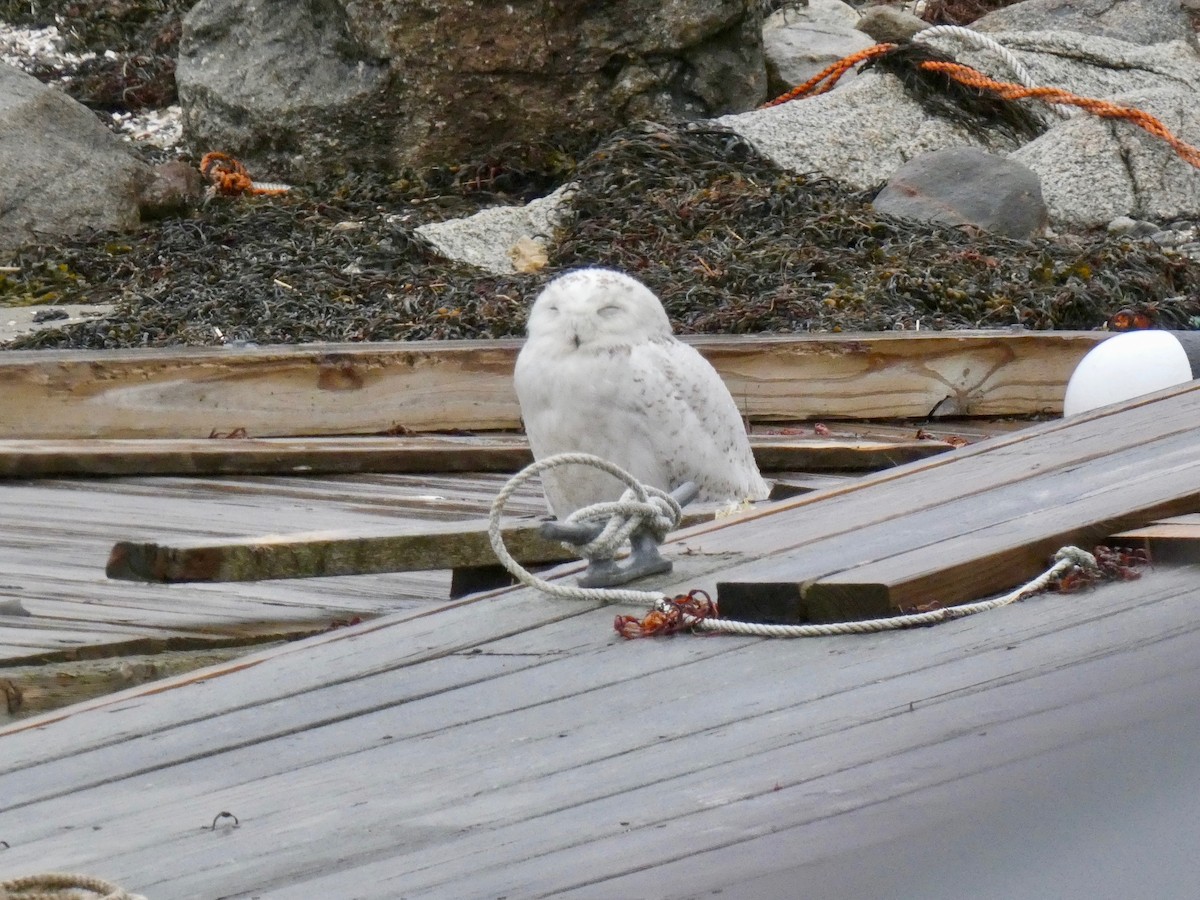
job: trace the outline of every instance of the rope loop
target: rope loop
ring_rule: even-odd
[[[0,900],[66,900],[70,898],[81,900],[81,892],[88,895],[91,900],[147,900],[140,895],[129,893],[119,886],[92,876],[65,873],[49,872],[0,882]]]
[[[671,598],[661,592],[610,588],[585,588],[548,581],[531,574],[512,557],[503,540],[501,517],[508,499],[523,483],[547,470],[566,465],[587,465],[601,470],[624,482],[628,488],[621,500],[586,507],[567,517],[568,524],[608,519],[601,534],[583,549],[594,558],[610,558],[632,531],[644,522],[668,531],[678,523],[681,511],[677,502],[665,492],[641,484],[621,468],[601,458],[586,453],[564,453],[542,459],[521,470],[504,485],[493,502],[489,518],[488,537],[500,562],[520,583],[559,598],[605,602],[651,603],[651,609],[644,617],[617,615],[613,625],[618,634],[627,639],[674,633],[687,630],[767,637],[794,638],[873,633],[935,624],[1003,607],[1045,589],[1052,581],[1083,575],[1092,580],[1105,576],[1105,569],[1093,554],[1073,546],[1062,547],[1054,556],[1052,565],[1037,577],[1001,597],[876,619],[795,625],[742,622],[720,618],[716,602],[702,589]],[[1121,577],[1137,577],[1126,570],[1144,561],[1129,553],[1108,564]]]
[[[664,535],[678,524],[682,511],[678,503],[668,494],[656,488],[642,484],[626,471],[602,458],[586,453],[561,453],[538,460],[515,475],[504,485],[493,502],[489,516],[488,531],[490,543],[500,562],[520,583],[556,597],[567,599],[607,602],[653,603],[665,596],[660,592],[613,588],[586,588],[548,581],[528,572],[509,552],[503,540],[501,517],[508,500],[516,490],[529,480],[547,470],[568,465],[586,465],[608,473],[624,483],[628,487],[620,500],[596,504],[576,510],[565,521],[571,524],[608,518],[602,533],[581,549],[568,545],[575,552],[583,554],[589,559],[612,558],[634,530],[644,523]]]
[[[832,623],[790,625],[742,622],[718,618],[715,602],[709,610],[685,606],[681,601],[688,598],[664,599],[657,602],[654,609],[640,621],[633,617],[617,617],[615,629],[623,638],[633,638],[672,633],[690,628],[696,631],[779,638],[825,637],[839,635],[875,633],[936,624],[1003,607],[1043,590],[1053,581],[1077,569],[1099,571],[1094,555],[1075,547],[1064,547],[1056,553],[1053,565],[1036,578],[1003,596],[987,600],[883,618]]]

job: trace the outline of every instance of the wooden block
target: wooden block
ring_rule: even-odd
[[[723,616],[754,615],[764,596],[772,602],[765,613],[776,620],[792,616],[820,620],[890,615],[905,609],[970,602],[1011,588],[1043,571],[1051,554],[1067,543],[1089,548],[1117,530],[1200,508],[1200,462],[1195,451],[1195,433],[1200,427],[1200,388],[1194,383],[1089,419],[1084,417],[1049,426],[1025,438],[1017,436],[973,446],[959,455],[877,477],[878,481],[783,503],[784,511],[764,514],[761,527],[741,527],[719,546],[734,551],[755,540],[764,550],[772,541],[781,548],[722,576],[716,588]],[[700,552],[713,549],[693,532],[680,537]]]
[[[14,351],[0,355],[0,438],[195,438],[242,429],[252,437],[373,434],[400,428],[410,431],[515,429],[520,419],[511,377],[519,340],[312,345],[244,348],[97,351]],[[716,366],[745,415],[753,421],[792,421],[816,418],[881,418],[1026,415],[1059,411],[1067,379],[1082,356],[1108,334],[1100,332],[1005,332],[893,332],[870,334],[686,338]]]
[[[163,544],[151,542],[118,542],[111,551],[105,572],[109,578],[158,582],[237,581],[415,571],[484,565],[495,562],[485,521],[453,523],[429,523],[407,531],[379,529],[373,532],[330,531],[243,538],[220,542],[198,541]],[[504,528],[506,544],[517,559],[526,562],[563,561],[572,558],[558,543],[542,540],[536,523]]]
[[[1146,550],[1155,564],[1200,564],[1200,513],[1174,517],[1154,522],[1146,526],[1120,532],[1109,537],[1105,542],[1114,546]]]

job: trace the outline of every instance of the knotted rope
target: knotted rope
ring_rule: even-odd
[[[582,550],[595,554],[586,558],[611,558],[631,532],[645,522],[663,535],[677,525],[681,512],[677,503],[663,491],[641,484],[623,469],[598,457],[582,453],[566,453],[545,458],[521,470],[505,484],[493,502],[489,518],[489,540],[499,560],[520,583],[556,597],[601,602],[652,603],[652,609],[643,619],[628,615],[615,617],[614,627],[625,638],[671,633],[684,629],[765,637],[797,638],[869,633],[930,625],[1003,607],[1044,589],[1048,583],[1075,570],[1098,576],[1101,570],[1094,555],[1070,545],[1057,551],[1053,564],[1039,576],[1011,592],[998,598],[886,618],[835,623],[788,625],[741,622],[719,618],[716,603],[700,590],[673,599],[661,592],[611,588],[585,588],[547,581],[529,572],[512,557],[503,540],[501,517],[508,499],[523,483],[547,470],[565,465],[586,465],[602,470],[624,482],[629,487],[620,501],[596,504],[576,511],[566,521],[570,523],[608,519],[602,534]]]
[[[498,559],[519,582],[557,597],[606,602],[653,602],[666,596],[658,592],[605,588],[583,588],[545,581],[527,571],[512,557],[504,543],[501,526],[503,509],[511,495],[528,480],[550,469],[571,465],[591,466],[609,474],[626,484],[627,489],[619,500],[591,505],[575,511],[563,521],[566,525],[602,521],[606,523],[600,534],[589,543],[580,547],[565,545],[585,559],[608,559],[614,557],[629,536],[640,527],[646,527],[660,540],[677,525],[682,515],[680,505],[666,492],[640,483],[629,473],[601,458],[587,453],[565,453],[551,456],[534,463],[512,477],[503,487],[492,504],[489,519],[489,539]]]
[[[80,900],[81,894],[90,895],[87,900],[147,900],[140,895],[130,893],[115,884],[90,876],[65,873],[44,873],[0,882],[0,900],[76,900]]]
[[[199,169],[202,175],[212,183],[211,191],[226,196],[235,197],[243,194],[258,195],[276,195],[287,193],[291,188],[287,185],[272,183],[255,183],[251,178],[244,164],[235,158],[224,153],[214,151],[205,154],[202,158]]]

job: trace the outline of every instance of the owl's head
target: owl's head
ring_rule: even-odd
[[[654,293],[634,278],[616,271],[600,268],[586,268],[565,273],[547,284],[535,301],[530,312],[527,329],[530,340],[567,351],[613,349],[671,336],[671,325],[661,303]]]

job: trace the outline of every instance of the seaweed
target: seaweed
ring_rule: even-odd
[[[94,0],[90,2],[59,0],[0,0],[0,22],[33,27],[57,27],[66,51],[87,56],[80,62],[65,61],[35,65],[30,73],[43,82],[59,84],[67,94],[97,112],[140,112],[176,102],[175,69],[182,17],[193,4],[187,0]]]
[[[980,328],[1091,329],[1126,320],[1173,328],[1200,328],[1200,262],[1145,241],[1103,233],[1019,241],[966,229],[904,221],[880,215],[871,206],[872,192],[853,192],[831,180],[781,170],[735,133],[710,124],[637,124],[624,129],[575,165],[549,152],[544,161],[555,170],[505,169],[505,180],[478,175],[498,171],[496,161],[409,174],[402,179],[362,176],[316,184],[280,197],[214,199],[190,217],[163,220],[126,236],[99,234],[21,250],[0,298],[54,292],[56,302],[112,302],[118,309],[109,317],[21,337],[10,348],[110,348],[150,346],[503,337],[522,334],[528,304],[549,277],[571,267],[605,264],[632,273],[658,293],[680,333],[735,333]],[[530,274],[492,275],[437,256],[414,230],[422,223],[462,215],[485,204],[522,197],[568,170],[574,187],[568,219],[549,241],[548,265]]]

